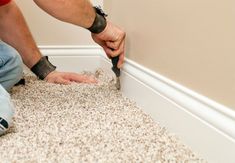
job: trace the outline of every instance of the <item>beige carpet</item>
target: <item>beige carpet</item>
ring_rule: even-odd
[[[197,157],[189,148],[185,146],[173,135],[167,132],[166,129],[160,126],[152,120],[150,116],[146,115],[135,103],[124,97],[115,89],[113,79],[100,70],[95,74],[99,80],[99,84],[95,85],[79,84],[73,84],[68,86],[51,84],[38,80],[33,76],[26,76],[26,86],[21,86],[15,87],[12,91],[12,98],[16,108],[16,112],[13,126],[6,135],[0,137],[0,162],[160,162],[177,162],[181,163],[192,162],[206,162]]]

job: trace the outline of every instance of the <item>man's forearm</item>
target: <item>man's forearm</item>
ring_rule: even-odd
[[[25,64],[30,68],[41,58],[41,53],[40,53],[32,36],[22,15],[22,14],[16,4],[13,1],[7,5],[1,7],[0,12],[0,38],[5,42],[14,47],[20,54]]]
[[[71,23],[82,27],[87,28],[91,27],[94,21],[96,15],[94,10],[89,0],[34,0],[35,3],[41,8],[48,13],[56,18],[65,22]]]

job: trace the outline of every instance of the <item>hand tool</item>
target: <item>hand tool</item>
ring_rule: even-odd
[[[113,57],[111,58],[113,67],[112,68],[112,69],[116,76],[116,82],[115,87],[116,85],[117,90],[120,90],[121,87],[120,82],[120,74],[121,74],[120,70],[117,66],[119,60],[119,56],[115,56],[117,57]]]

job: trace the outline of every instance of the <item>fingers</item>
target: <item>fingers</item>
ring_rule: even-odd
[[[124,64],[125,49],[125,40],[123,40],[118,48],[115,50],[108,48],[105,50],[107,52],[105,53],[109,55],[109,58],[112,57],[118,56],[119,54],[118,68],[122,68],[123,62]],[[112,45],[112,42],[107,42],[107,46],[110,46],[108,47],[112,46],[113,47],[117,45],[114,45],[114,42]]]
[[[67,85],[72,83],[73,82],[84,83],[88,83],[92,84],[93,83],[97,83],[97,79],[96,81],[95,77],[91,76],[83,75],[75,73],[58,72],[57,73],[56,71],[51,73],[44,79],[48,82],[51,83],[62,84]]]
[[[113,57],[120,55],[122,53],[124,53],[124,46],[125,42],[124,41],[122,42],[121,43],[118,48],[114,49],[112,47],[106,46],[109,48],[108,53],[109,51],[109,55],[111,55]]]
[[[109,47],[111,49],[116,50],[120,50],[118,51],[124,50],[124,46],[123,46],[125,43],[125,34],[126,36],[125,32],[119,32],[115,35],[117,35],[116,38],[116,39],[111,40],[107,40],[106,43],[107,47]],[[114,36],[113,38],[115,38]]]
[[[85,75],[83,75],[75,73],[67,73],[65,77],[65,79],[70,80],[71,82],[86,83],[97,83],[97,81],[94,77]]]
[[[72,83],[71,81],[61,78],[57,78],[57,81],[56,79],[54,83],[59,84],[61,84],[68,85]]]
[[[123,50],[120,54],[119,57],[118,68],[122,68],[123,66],[125,54],[125,41],[124,39],[122,46]]]
[[[102,46],[106,54],[110,59],[113,57],[119,56],[119,58],[118,67],[121,68],[124,62],[125,50],[125,40],[126,34],[123,30],[116,26],[111,23],[112,22],[107,21],[107,25],[104,31],[99,34],[92,34],[92,36],[93,40],[101,46]]]
[[[68,85],[72,83],[70,80],[63,79],[62,77],[54,77],[56,78],[52,78],[47,80],[46,81],[50,83],[61,84]]]
[[[67,85],[72,83],[70,81],[65,79],[60,75],[59,76],[60,72],[54,71],[50,73],[47,75],[47,76],[44,80],[50,83],[62,84]]]
[[[120,54],[119,57],[118,65],[117,65],[119,69],[123,67],[124,61],[124,52]]]
[[[107,47],[112,48],[110,49],[118,50],[123,40],[119,40],[112,42],[110,41],[106,42]]]
[[[108,46],[103,46],[103,48],[108,58],[111,59],[112,56],[111,56],[110,52],[110,48],[106,47]]]

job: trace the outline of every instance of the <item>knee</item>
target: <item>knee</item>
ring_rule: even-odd
[[[11,102],[9,94],[6,92],[4,88],[3,89],[1,85],[0,86],[0,101],[1,105],[0,112],[0,135],[4,134],[9,128],[9,126],[10,126],[12,122],[12,118],[14,114],[14,108]]]
[[[7,81],[1,84],[3,85],[5,89],[9,91],[17,82],[19,82],[23,75],[23,63],[21,57],[17,53],[12,57],[10,63],[11,61],[11,69],[7,75]]]
[[[16,83],[22,78],[23,74],[23,62],[21,57],[17,52],[17,55],[16,53],[12,59],[14,63],[13,62],[14,68],[14,69],[12,73],[15,75],[13,79],[15,79],[15,83]]]
[[[9,90],[22,78],[23,74],[23,62],[21,58],[21,57],[16,50],[10,47],[4,47],[6,48],[4,49],[7,54],[6,56],[2,56],[6,58],[3,58],[4,63],[4,67],[2,67],[2,79],[0,83],[1,83],[3,87],[7,90]]]

